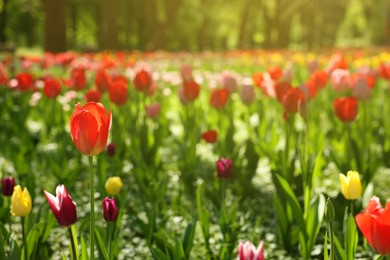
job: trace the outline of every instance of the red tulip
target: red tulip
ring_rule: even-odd
[[[272,79],[272,80],[277,81],[283,76],[283,72],[281,68],[278,66],[273,66],[268,68],[268,72],[270,75]]]
[[[290,83],[286,82],[279,82],[274,85],[276,95],[279,102],[282,102],[282,100],[284,96],[292,87]]]
[[[284,108],[287,113],[296,113],[302,109],[304,108],[305,102],[305,96],[303,92],[298,88],[291,88],[283,95],[282,102]]]
[[[96,75],[95,79],[95,83],[98,90],[103,93],[104,92],[108,91],[112,81],[110,75],[104,70],[99,70]]]
[[[26,91],[32,88],[33,86],[33,79],[31,74],[27,73],[21,73],[16,76],[16,77],[18,84],[17,83],[17,88],[22,91]]]
[[[74,88],[74,89],[79,90],[83,89],[86,85],[86,81],[85,70],[81,68],[74,68],[71,73],[71,81]]]
[[[328,77],[326,73],[327,72],[316,70],[311,75],[309,79],[310,84],[311,84],[317,89],[321,89],[325,87],[327,83]]]
[[[387,203],[385,209],[383,209],[381,204],[379,198],[374,196],[375,197],[371,198],[367,207],[363,213],[359,213],[355,218],[357,225],[372,248],[378,253],[382,255],[390,255],[390,202]]]
[[[102,95],[100,91],[93,89],[91,89],[89,90],[85,93],[84,99],[87,101],[85,102],[100,102],[100,101],[102,97]]]
[[[237,259],[240,260],[263,260],[264,258],[264,241],[261,241],[257,249],[250,241],[247,241],[244,243],[243,244],[241,240],[238,247],[238,255]]]
[[[118,216],[118,210],[117,208],[115,199],[111,199],[107,197],[103,200],[103,205],[102,203],[103,209],[103,213],[104,219],[108,222],[112,222],[116,220]]]
[[[255,85],[256,86],[260,88],[262,84],[263,80],[263,75],[260,71],[259,73],[256,73],[252,75],[252,79]]]
[[[199,84],[194,81],[195,80],[191,80],[189,81],[185,81],[183,84],[183,93],[185,101],[189,102],[193,101],[199,96],[200,88]]]
[[[344,98],[335,99],[334,102],[334,108],[336,115],[341,121],[346,122],[351,122],[356,118],[358,111],[358,102],[356,98],[354,97],[342,97]]]
[[[222,158],[218,160],[216,164],[217,168],[217,175],[221,178],[226,178],[224,179],[230,178],[232,174],[233,163],[230,159],[224,158]]]
[[[76,204],[71,198],[66,189],[64,185],[58,185],[56,189],[56,197],[46,191],[44,193],[51,209],[59,224],[64,227],[67,227],[73,224],[77,221],[77,217]]]
[[[111,102],[112,102],[117,105],[123,105],[127,102],[128,98],[128,87],[127,83],[122,80],[115,80],[111,85],[109,89],[109,95]]]
[[[152,83],[152,76],[150,72],[145,69],[142,69],[137,72],[133,81],[133,83],[136,89],[141,92],[146,93],[147,93]]]
[[[14,188],[15,184],[15,179],[11,177],[5,177],[1,179],[2,183],[2,192],[4,196],[11,196],[13,193]]]
[[[381,63],[380,67],[379,68],[379,74],[383,79],[390,80],[390,64]]]
[[[217,133],[218,132],[214,130],[211,130],[204,132],[201,137],[203,138],[202,139],[206,141],[208,143],[214,143],[216,142],[218,137]]]
[[[72,139],[74,143],[77,148],[82,154],[90,156],[99,154],[101,152],[105,149],[107,142],[108,135],[111,124],[111,110],[107,116],[105,107],[100,103],[90,102],[83,106],[78,103],[76,106],[76,108],[72,114],[70,120],[70,130]]]
[[[61,82],[55,79],[46,79],[45,82],[44,88],[43,90],[45,95],[49,98],[56,98],[61,92]]]
[[[228,100],[229,95],[229,91],[227,89],[224,88],[220,89],[216,89],[212,91],[210,98],[210,105],[217,109],[221,109],[224,108]]]

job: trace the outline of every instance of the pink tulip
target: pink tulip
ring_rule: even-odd
[[[333,89],[338,92],[343,92],[349,89],[350,87],[350,73],[348,70],[344,69],[335,69],[331,74],[331,81]]]
[[[155,118],[159,116],[160,112],[160,105],[158,103],[154,103],[152,104],[145,107],[145,108],[147,116],[154,119]]]
[[[51,209],[59,224],[64,227],[67,227],[73,224],[77,221],[77,216],[76,205],[69,195],[64,185],[58,185],[56,189],[56,197],[46,191],[44,193]]]
[[[238,87],[236,78],[230,73],[230,72],[227,71],[223,72],[221,78],[221,82],[222,88],[226,88],[229,92],[230,93],[234,93],[237,89]]]
[[[241,240],[238,247],[238,255],[237,260],[264,260],[264,241],[261,241],[257,249],[249,240],[244,243],[243,244]]]
[[[253,86],[249,85],[244,85],[241,91],[241,98],[242,102],[248,105],[252,103],[255,99],[256,97]]]
[[[180,69],[180,73],[183,80],[184,81],[191,81],[193,78],[192,74],[193,70],[193,68],[191,64],[183,64]]]

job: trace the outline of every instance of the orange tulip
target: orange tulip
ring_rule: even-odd
[[[116,79],[110,86],[109,91],[109,97],[111,101],[112,102],[117,105],[123,105],[127,102],[128,98],[128,87],[126,82],[120,79]]]
[[[334,102],[334,109],[337,117],[343,122],[352,122],[356,118],[358,111],[358,102],[356,98],[354,97],[342,97],[344,98],[335,99]]]
[[[72,139],[75,145],[80,152],[85,155],[90,156],[96,155],[102,152],[106,147],[108,136],[109,131],[111,124],[111,110],[107,115],[105,107],[100,103],[90,102],[83,106],[78,103],[76,106],[76,108],[72,114],[70,120],[70,130]]]
[[[229,91],[227,89],[223,88],[221,89],[216,89],[212,91],[210,98],[210,103],[213,107],[217,109],[221,109],[224,108],[228,100],[229,95]]]

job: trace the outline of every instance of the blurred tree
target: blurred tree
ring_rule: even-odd
[[[55,0],[57,1],[49,0],[42,0],[45,15],[44,36],[44,47],[46,51],[55,52],[62,52],[67,50],[66,25],[65,19],[66,9],[67,0]]]
[[[120,45],[118,39],[118,26],[117,22],[118,16],[118,0],[100,0],[100,34],[99,45],[100,49],[116,50],[120,50]]]
[[[3,43],[7,42],[6,34],[7,18],[7,4],[8,0],[3,0],[2,3],[0,15],[0,42]]]

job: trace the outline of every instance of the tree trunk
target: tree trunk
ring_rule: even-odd
[[[55,52],[61,52],[66,51],[66,24],[65,20],[66,6],[66,0],[43,0],[43,8],[46,16],[45,20],[44,33],[44,46],[46,51]]]
[[[118,30],[117,19],[118,15],[117,8],[118,7],[117,0],[101,0],[101,24],[100,33],[101,31],[100,38],[100,48],[105,49],[116,50],[120,48],[118,38]]]
[[[1,43],[5,43],[7,40],[5,32],[6,27],[7,15],[7,4],[8,0],[3,0],[3,4],[2,11],[0,14],[0,41]]]

